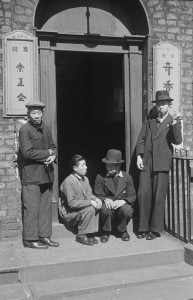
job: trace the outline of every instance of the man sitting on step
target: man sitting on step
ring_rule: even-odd
[[[64,205],[62,212],[63,216],[62,217],[65,221],[66,224],[72,227],[78,227],[78,233],[76,236],[76,241],[83,244],[91,246],[98,243],[98,241],[95,237],[95,233],[98,232],[98,212],[102,205],[102,201],[92,194],[92,190],[89,183],[88,179],[85,175],[87,171],[86,160],[80,155],[74,155],[70,161],[70,167],[72,168],[72,172],[62,183],[60,187],[62,201]]]
[[[95,195],[103,202],[101,209],[99,219],[100,217],[100,229],[102,232],[100,238],[100,242],[104,243],[108,242],[110,234],[112,230],[112,223],[116,218],[118,222],[116,227],[120,236],[123,241],[129,241],[130,239],[129,233],[127,231],[127,226],[132,216],[133,212],[133,205],[135,201],[136,197],[135,191],[132,179],[130,175],[120,169],[121,167],[121,163],[124,162],[121,158],[122,154],[120,150],[110,149],[107,153],[106,158],[101,159],[106,165],[106,172],[103,174],[98,174],[95,181],[94,189]]]

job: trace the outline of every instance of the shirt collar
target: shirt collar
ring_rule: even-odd
[[[157,120],[158,120],[161,124],[168,115],[168,111],[165,116],[164,114],[164,117],[162,118],[158,116]]]
[[[119,177],[123,178],[123,175],[121,170],[115,177]],[[111,176],[108,172],[107,175],[107,177],[110,177]]]
[[[84,182],[84,176],[81,176],[75,173],[72,174],[79,180],[83,180]]]

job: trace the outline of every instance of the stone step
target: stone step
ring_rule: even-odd
[[[29,290],[31,291],[35,299],[44,300],[48,300],[65,299],[69,297],[76,297],[76,299],[104,299],[103,292],[104,294],[108,291],[114,292],[114,296],[123,289],[135,286],[135,291],[143,285],[159,283],[163,281],[168,282],[168,280],[179,279],[193,278],[193,268],[181,261],[181,263],[143,268],[131,270],[125,270],[106,273],[95,274],[77,277],[75,278],[66,278],[41,282],[28,285]],[[117,297],[113,298],[110,297],[105,299],[118,299]],[[97,293],[100,293],[100,297],[96,297]],[[155,299],[150,297],[146,299]],[[90,296],[87,298],[84,296]],[[169,299],[174,299],[173,297]]]
[[[0,289],[0,299],[6,300],[41,299],[63,299],[67,297],[79,297],[84,294],[86,300],[90,293],[96,299],[103,299],[104,294],[112,290],[112,294],[119,290],[124,290],[136,285],[144,285],[149,284],[155,280],[162,280],[179,277],[183,278],[192,275],[193,267],[184,263],[184,247],[182,243],[165,232],[161,237],[151,241],[137,239],[134,233],[131,233],[131,240],[128,242],[123,242],[119,239],[112,236],[107,244],[100,243],[91,247],[76,243],[74,235],[60,239],[56,239],[60,244],[60,248],[49,248],[45,250],[36,250],[23,247],[22,242],[18,241],[13,243],[2,243],[1,254],[4,258],[0,265],[0,278],[2,278]],[[108,299],[118,299],[116,298],[105,298]],[[100,294],[102,293],[101,297],[97,298]]]
[[[132,286],[119,289],[113,289],[94,293],[62,298],[47,298],[50,299],[58,299],[62,300],[66,299],[73,300],[100,300],[98,299],[107,300],[129,300],[127,299],[144,300],[192,300],[193,298],[193,290],[192,288],[193,276],[188,277],[182,277],[175,279],[169,279],[161,281],[156,281],[152,283],[144,284],[136,286]]]
[[[22,285],[21,283],[16,283],[18,284],[12,284],[0,285],[0,299],[3,300],[24,300],[28,299],[29,300],[33,300],[34,298],[31,293],[27,286]]]
[[[130,270],[155,266],[169,264],[178,263],[184,261],[184,248],[181,243],[165,233],[163,236],[152,241],[142,240],[137,239],[135,235],[131,233],[131,238],[130,242],[123,242],[119,239],[111,235],[109,242],[105,244],[99,243],[98,245],[90,246],[86,246],[75,242],[74,237],[72,238],[58,239],[60,246],[59,248],[49,248],[46,250],[36,250],[17,246],[18,256],[20,256],[20,282],[27,284],[37,282],[50,280],[54,278],[57,279],[81,276],[106,273],[125,270]]]
[[[67,226],[63,223],[53,222],[52,225],[52,238],[66,238],[73,237],[75,233],[74,234],[71,230],[70,232],[70,228],[66,227]],[[128,225],[127,228],[128,232],[130,233],[134,231],[134,227],[136,227],[137,220],[131,220]]]
[[[18,281],[20,266],[18,262],[13,244],[9,244],[9,246],[8,247],[6,243],[1,243],[0,248],[0,285],[8,284],[13,283],[17,283]]]

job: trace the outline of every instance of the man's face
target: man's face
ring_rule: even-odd
[[[109,175],[115,176],[116,175],[120,172],[120,166],[122,165],[117,163],[117,164],[106,163],[106,169]]]
[[[170,101],[164,100],[166,101],[158,101],[157,100],[156,105],[158,112],[159,115],[162,116],[166,115],[169,109],[170,105]]]
[[[80,160],[78,166],[74,166],[74,170],[76,174],[77,173],[79,175],[83,176],[85,175],[87,171],[87,167],[86,162],[85,160],[81,160],[81,162]]]
[[[28,115],[30,120],[35,124],[40,124],[42,120],[43,112],[43,110],[39,108],[31,108],[30,110],[29,108]]]

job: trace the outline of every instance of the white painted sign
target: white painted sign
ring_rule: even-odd
[[[174,99],[172,107],[170,110],[170,113],[173,114],[174,109],[180,105],[180,83],[181,73],[180,75],[181,69],[181,48],[173,43],[169,42],[163,42],[158,44],[153,47],[153,97],[155,97],[156,91],[161,90],[165,90],[169,91],[170,97]]]
[[[173,115],[176,108],[180,106],[180,98],[181,94],[180,91],[181,81],[180,83],[181,75],[181,47],[173,43],[169,42],[164,42],[156,44],[153,48],[153,96],[155,101],[155,95],[156,91],[161,90],[165,90],[169,91],[170,97],[174,99],[174,100],[170,109],[170,114]],[[174,147],[180,149],[183,145],[183,144]],[[183,121],[182,123],[182,133],[183,131]]]
[[[8,116],[13,115],[17,116],[22,115],[26,115],[26,109],[25,104],[29,101],[37,101],[38,91],[38,67],[37,38],[31,34],[24,31],[17,30],[3,36],[3,51],[4,73],[4,83],[3,87],[4,91],[4,116]]]

